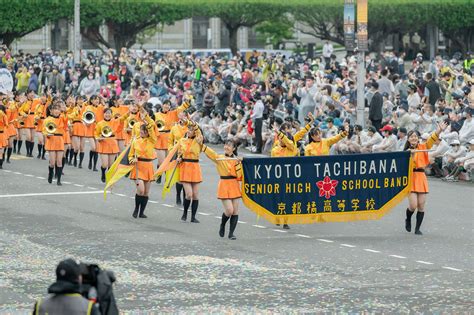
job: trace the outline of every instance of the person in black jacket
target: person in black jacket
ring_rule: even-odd
[[[373,82],[371,87],[372,91],[374,94],[371,100],[369,107],[369,119],[374,127],[375,127],[377,131],[381,129],[381,124],[383,116],[382,110],[383,104],[383,98],[379,91],[378,90],[379,86],[377,82]]]
[[[435,111],[435,106],[436,102],[440,99],[441,95],[440,85],[436,82],[433,76],[433,74],[428,72],[425,76],[425,81],[427,82],[424,89],[424,98],[422,99],[422,103],[426,103],[427,101],[429,102],[431,106],[433,111]]]

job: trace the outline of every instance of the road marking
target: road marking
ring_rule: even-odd
[[[66,184],[71,184],[73,183],[64,181],[61,183]]]
[[[417,260],[416,262],[423,264],[429,265],[433,265],[434,263],[429,262],[425,261]]]
[[[79,187],[84,187],[84,185],[77,184],[73,184],[74,186]]]
[[[221,219],[223,217],[219,216],[213,216],[217,219]]]
[[[266,229],[266,227],[265,226],[257,225],[251,225],[257,228]]]
[[[352,248],[356,247],[356,246],[348,244],[339,244],[342,246]]]
[[[277,229],[273,229],[273,231],[281,233],[287,233],[287,231]]]
[[[244,221],[240,221],[239,219],[238,223],[242,224],[246,224],[248,223]]]
[[[3,170],[4,172],[11,173],[13,171],[7,170]]]
[[[119,193],[114,193],[114,195],[125,197],[126,195]]]
[[[212,214],[202,212],[198,212],[200,215],[209,216]]]
[[[369,249],[364,249],[364,251],[375,253],[380,253],[380,251]]]
[[[86,188],[94,190],[97,189],[97,188],[89,186]]]
[[[21,174],[23,173],[17,172],[12,172],[15,174]]]
[[[324,239],[316,239],[319,241],[328,243],[332,243],[335,241]]]
[[[310,236],[301,234],[296,234],[296,236],[306,238],[312,238]]]
[[[25,177],[34,177],[34,175],[28,174],[24,174]]]
[[[21,197],[40,196],[45,196],[64,195],[71,195],[90,194],[96,194],[103,193],[103,191],[86,191],[84,192],[64,192],[44,193],[38,193],[20,194],[0,195],[0,198],[6,198]]]
[[[151,203],[157,204],[158,202],[157,201],[149,200],[150,204]]]
[[[42,179],[43,180],[47,178],[43,177],[37,176],[39,177],[35,177],[38,179]]]
[[[388,255],[391,257],[402,259],[406,259],[406,257],[398,255]]]
[[[461,272],[463,270],[455,268],[446,266],[441,267],[448,270],[449,270]]]
[[[174,207],[173,205],[166,204],[162,204],[163,206],[171,208],[175,208]]]

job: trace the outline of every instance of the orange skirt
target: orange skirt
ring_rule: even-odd
[[[74,137],[84,137],[85,135],[85,127],[83,123],[79,121],[75,122],[73,122],[72,135]]]
[[[85,132],[84,137],[89,138],[94,138],[94,136],[96,124],[95,123],[88,125],[84,124],[84,126]]]
[[[6,131],[0,131],[0,149],[8,146],[8,137]]]
[[[25,124],[23,128],[30,129],[34,129],[37,127],[35,126],[34,125],[34,116],[33,114],[29,114],[25,120],[24,119]]]
[[[125,138],[123,128],[119,128],[116,134],[115,135],[115,139],[118,140],[124,140]]]
[[[420,172],[414,171],[412,174],[412,187],[411,192],[418,193],[428,193],[429,189],[427,179],[425,172]]]
[[[12,137],[17,136],[17,130],[14,125],[15,124],[9,124],[7,128],[7,134],[8,138]]]
[[[63,136],[64,140],[64,144],[71,144],[71,138],[69,134],[69,131],[66,131]]]
[[[198,183],[202,182],[202,175],[201,168],[198,162],[182,162],[180,165],[180,182],[191,183]]]
[[[130,144],[131,140],[131,132],[129,133],[125,131],[124,130],[123,135],[124,141],[126,146],[128,146]]]
[[[64,146],[65,148],[64,141],[64,136],[62,135],[54,135],[52,136],[48,136],[46,137],[45,150],[48,151],[64,151]]]
[[[132,170],[130,174],[130,179],[132,180],[136,180],[137,178],[137,169],[138,171],[138,179],[145,181],[153,181],[154,179],[154,170],[153,161],[138,161],[135,166]]]
[[[44,121],[43,119],[39,119],[37,122],[37,124],[35,128],[36,132],[40,132],[41,133],[43,131]]]
[[[119,151],[119,149],[117,141],[115,138],[108,138],[110,139],[106,139],[97,141],[98,142],[97,151],[100,154],[117,154]]]
[[[242,195],[239,181],[237,179],[233,178],[234,179],[220,179],[218,185],[218,190],[217,195],[218,199],[232,199],[241,198]]]
[[[168,142],[170,134],[169,132],[163,133],[163,132],[159,134],[157,138],[157,142],[155,144],[155,149],[160,150],[167,150],[168,148]]]

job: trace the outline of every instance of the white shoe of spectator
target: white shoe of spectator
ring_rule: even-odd
[[[453,178],[451,177],[453,176],[448,175],[445,177],[441,179],[444,181],[448,181]]]

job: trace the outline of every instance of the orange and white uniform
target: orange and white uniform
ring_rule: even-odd
[[[427,179],[425,172],[425,167],[430,164],[429,159],[428,152],[417,152],[413,154],[412,161],[412,166],[413,171],[412,176],[412,187],[411,192],[418,193],[428,193],[429,191]],[[415,150],[427,150],[431,149],[434,144],[438,139],[438,135],[434,131],[425,143],[418,144]]]
[[[85,126],[82,121],[82,116],[83,110],[77,105],[73,107],[71,111],[68,115],[69,120],[72,122],[72,136],[75,137],[84,137],[85,135]]]
[[[115,107],[111,107],[113,116],[117,121],[119,126],[115,135],[116,139],[119,140],[125,140],[124,129],[124,125],[125,119],[118,119],[126,115],[129,111],[128,106],[122,105],[121,106]]]
[[[329,155],[330,150],[331,146],[338,142],[344,138],[344,136],[342,133],[337,135],[330,138],[322,139],[321,140],[321,141],[316,142],[314,141],[305,146],[305,156],[314,156]]]
[[[181,125],[179,122],[176,124],[171,128],[168,140],[168,150],[171,150],[186,134],[188,130],[188,128],[187,124],[185,124]]]
[[[288,138],[283,132],[279,132],[278,137],[279,141],[275,141],[271,151],[271,157],[291,157],[296,156],[298,155],[298,151],[296,143]]]
[[[50,116],[44,120],[43,133],[46,137],[45,150],[48,151],[64,151],[64,138],[65,128],[67,128],[66,121],[63,114],[58,117]],[[55,124],[56,130],[53,134],[49,134],[46,127],[50,122]]]
[[[241,198],[241,186],[239,182],[242,178],[242,168],[241,161],[237,159],[230,159],[226,155],[218,154],[213,150],[207,146],[203,144],[202,152],[204,152],[208,158],[212,160],[216,165],[217,170],[220,177],[218,185],[218,190],[217,195],[218,199],[232,199]]]
[[[124,119],[123,130],[123,135],[124,141],[126,145],[130,144],[131,140],[133,136],[132,134],[134,127],[133,129],[129,129],[129,123],[133,118],[138,124],[139,120],[140,122],[139,113],[131,114],[132,113],[127,113],[126,115],[121,117],[121,119]]]
[[[8,106],[6,110],[7,117],[8,119],[8,123],[7,134],[8,138],[13,137],[17,135],[17,129],[18,121],[17,123],[18,115],[18,108],[16,102],[12,101]]]
[[[94,134],[97,120],[97,107],[96,107],[92,105],[88,105],[84,107],[83,113],[86,112],[90,111],[93,112],[96,118],[96,120],[94,123],[90,124],[83,123],[84,127],[84,137],[89,138],[94,138]]]
[[[113,119],[113,120],[108,121],[104,119],[96,125],[95,134],[95,138],[98,144],[97,151],[100,154],[118,154],[119,150],[118,144],[116,138],[116,133],[118,129],[118,120]],[[110,127],[112,131],[112,136],[107,138],[102,138],[102,129],[107,126]]]
[[[178,147],[178,156],[182,157],[182,161],[180,164],[180,182],[194,183],[198,183],[202,182],[202,173],[201,168],[199,162],[199,156],[201,152],[202,148],[193,137],[192,139],[186,137],[182,139],[177,143]],[[198,128],[196,131],[196,138],[201,134]]]
[[[178,114],[190,107],[189,103],[184,102],[174,110],[171,110],[166,113],[159,112],[155,113],[155,122],[160,121],[164,121],[164,130],[160,131],[160,135],[156,144],[155,148],[159,150],[167,150],[169,141],[168,140],[170,131],[173,126],[178,120]]]
[[[156,152],[154,148],[156,141],[155,126],[154,122],[151,118],[147,116],[147,123],[148,137],[144,138],[139,137],[132,142],[130,147],[130,151],[128,157],[129,161],[137,157],[137,161],[135,166],[132,170],[129,178],[133,180],[138,179],[145,181],[150,181],[154,180],[154,169],[153,162],[157,157]]]
[[[9,138],[7,133],[8,129],[8,120],[7,115],[4,111],[0,111],[0,149],[8,146],[8,138]]]
[[[38,133],[43,131],[43,123],[46,116],[46,113],[47,109],[51,102],[51,101],[48,97],[48,99],[45,104],[40,103],[36,106],[35,110],[34,119],[36,123],[36,125],[35,129]]]

